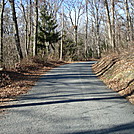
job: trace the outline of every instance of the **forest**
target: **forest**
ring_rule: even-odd
[[[18,0],[0,0],[0,63],[1,79],[0,88],[10,84],[11,80],[14,79],[11,74],[7,73],[3,73],[2,71],[7,69],[17,71],[19,72],[15,76],[19,77],[19,79],[22,79],[22,74],[20,76],[20,71],[23,74],[30,70],[39,69],[42,62],[46,67],[50,67],[56,66],[65,62],[84,61],[93,59],[97,60],[105,56],[97,67],[96,71],[99,75],[103,75],[106,69],[107,70],[118,61],[117,55],[121,54],[120,59],[122,61],[122,57],[126,57],[125,61],[121,62],[124,66],[127,60],[132,62],[126,66],[130,65],[132,69],[132,75],[133,73],[133,63],[134,37],[134,0]],[[132,84],[134,78],[133,76],[122,85],[128,84],[128,86]],[[114,82],[112,80],[112,86],[116,82],[122,78],[118,77],[120,78],[116,78]],[[127,94],[132,94],[133,90],[131,91],[129,90]],[[32,67],[28,65],[32,63]],[[22,85],[26,84],[25,81]],[[23,76],[23,81],[25,78]],[[130,58],[126,58],[127,56]]]
[[[29,57],[38,57],[46,59],[44,60],[50,59],[70,61],[86,60],[90,58],[100,58],[102,54],[110,51],[122,51],[122,48],[130,48],[133,46],[134,36],[134,1],[130,0],[19,0],[21,1],[13,0],[1,0],[0,13],[0,60],[1,67],[5,67],[9,68],[14,67],[15,63],[19,62],[23,59]]]

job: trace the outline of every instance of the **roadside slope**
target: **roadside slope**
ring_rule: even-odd
[[[131,49],[131,51],[121,50],[123,51],[119,54],[111,53],[113,54],[108,54],[108,55],[103,57],[100,61],[93,65],[93,69],[97,75],[98,76],[107,84],[109,88],[111,88],[115,91],[116,91],[122,96],[126,97],[130,102],[134,104],[134,55],[133,51],[134,49]]]
[[[7,70],[7,69],[0,71],[0,106],[5,105],[6,105],[12,100],[16,99],[16,97],[22,94],[24,94],[28,92],[35,84],[35,83],[39,78],[39,77],[45,73],[49,70],[60,65],[66,64],[65,62],[57,61],[50,61],[44,62],[46,61],[42,61],[39,59],[25,59],[20,63],[18,64],[16,68],[10,69]],[[0,113],[2,112],[0,109]]]

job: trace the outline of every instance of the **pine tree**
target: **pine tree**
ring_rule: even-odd
[[[60,39],[60,33],[61,32],[57,31],[56,30],[58,26],[58,25],[52,14],[52,13],[47,10],[47,6],[43,6],[41,9],[40,14],[39,28],[38,41],[38,46],[44,48],[49,49],[47,48],[51,49],[50,48],[54,49],[53,43],[55,43],[59,41]]]

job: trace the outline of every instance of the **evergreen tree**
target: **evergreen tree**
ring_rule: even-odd
[[[52,14],[52,13],[47,10],[47,6],[43,6],[41,9],[40,13],[39,26],[38,42],[38,46],[44,48],[50,49],[50,48],[54,49],[53,43],[55,43],[59,41],[60,39],[60,32],[56,30],[58,26],[58,25]]]

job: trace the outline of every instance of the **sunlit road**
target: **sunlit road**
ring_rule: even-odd
[[[43,75],[37,83],[29,93],[25,95],[20,97],[17,101],[11,102],[10,105],[6,106],[7,111],[4,115],[0,115],[0,134],[134,134],[134,106],[121,97],[116,93],[109,89],[92,73],[91,66],[94,62],[82,62],[80,63],[76,63],[64,65],[54,69],[47,73],[47,75]]]

